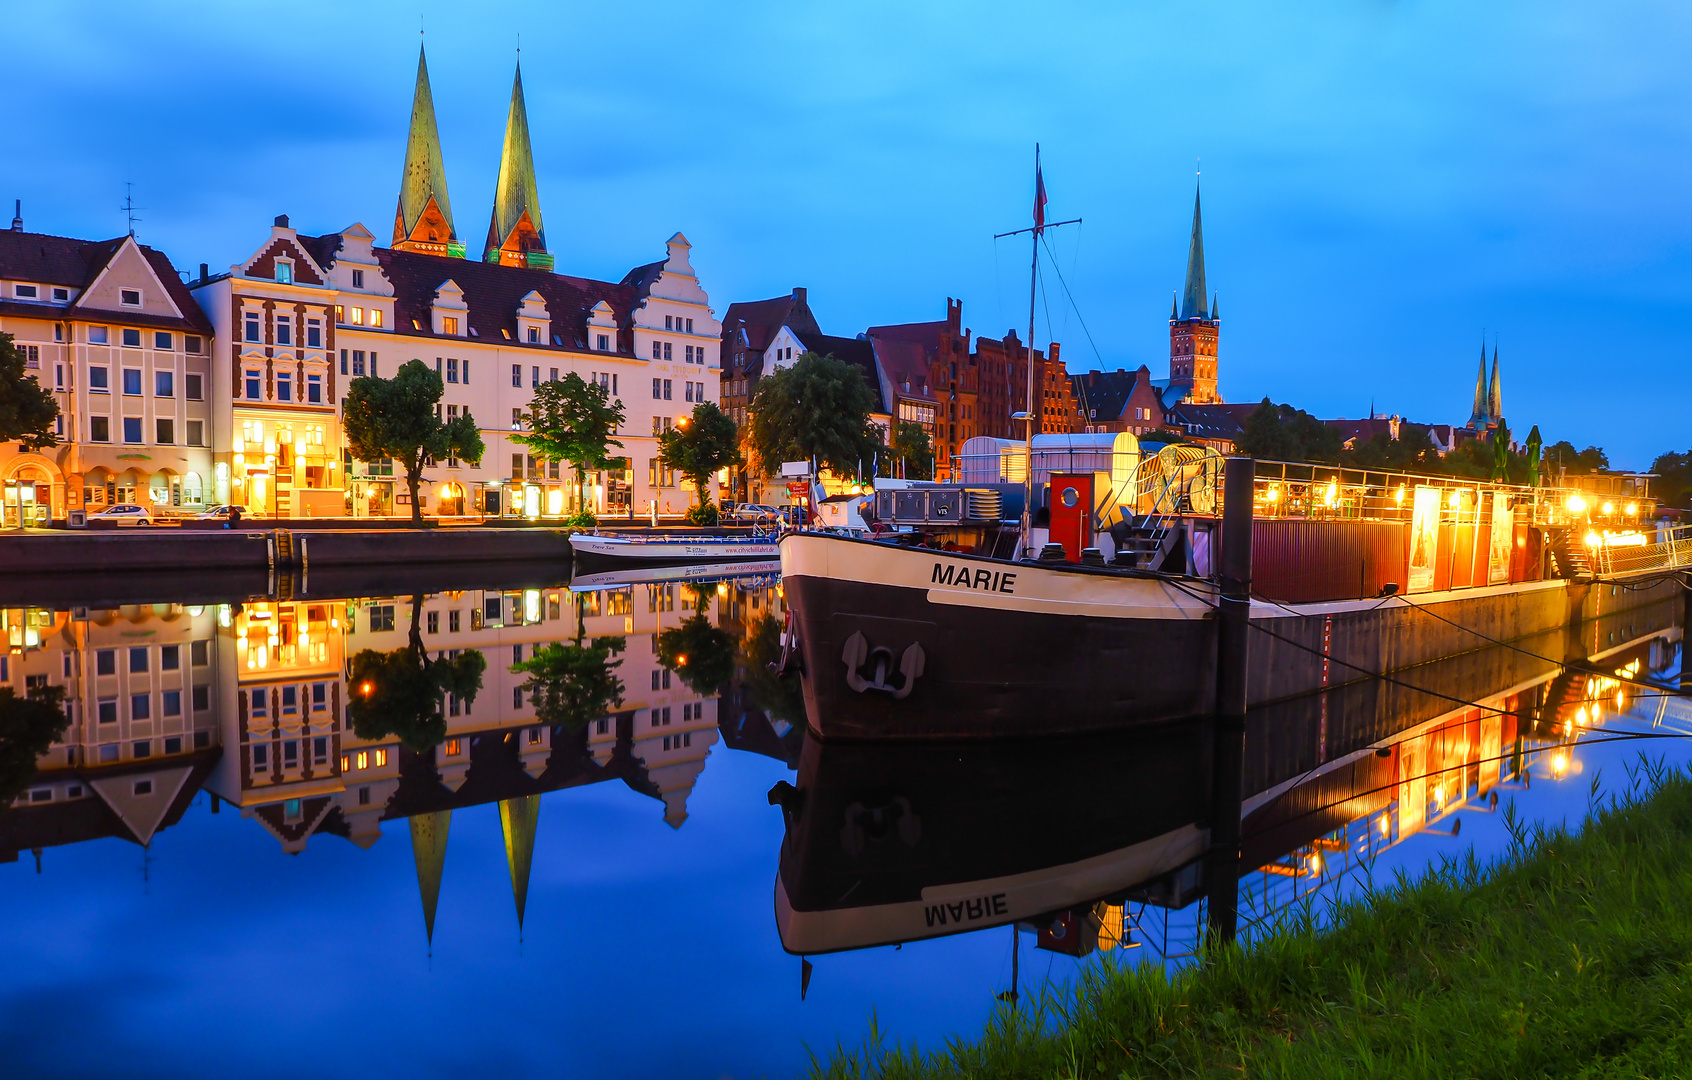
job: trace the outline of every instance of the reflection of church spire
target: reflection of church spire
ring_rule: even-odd
[[[432,935],[439,895],[451,816],[451,810],[413,816],[408,818],[428,940],[432,947]]]
[[[520,930],[524,921],[528,888],[541,799],[539,793],[529,796],[503,800],[499,804],[500,816],[506,854]]]

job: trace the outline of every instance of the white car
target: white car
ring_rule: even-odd
[[[235,509],[232,505],[223,504],[211,507],[204,511],[194,515],[195,520],[219,520],[226,521],[230,519]]]
[[[735,507],[731,515],[734,519],[752,519],[757,520],[772,519],[780,516],[780,511],[773,506],[758,504],[742,504]]]
[[[115,504],[88,516],[89,522],[101,521],[119,525],[151,525],[152,516],[149,510],[139,504]]]

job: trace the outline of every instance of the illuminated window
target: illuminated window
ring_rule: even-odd
[[[462,752],[462,741],[457,738],[451,738],[445,741],[444,748],[444,754],[447,756],[456,756]]]
[[[356,769],[363,770],[369,768],[369,753],[366,751],[361,751],[356,754]]]
[[[387,765],[388,753],[386,749],[378,749],[374,751],[374,764],[378,767],[383,767]]]

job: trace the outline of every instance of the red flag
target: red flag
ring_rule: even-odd
[[[1036,188],[1034,206],[1034,226],[1036,233],[1042,232],[1045,224],[1045,210],[1047,198],[1041,169],[1037,165],[1036,180]]]

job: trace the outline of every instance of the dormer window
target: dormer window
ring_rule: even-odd
[[[456,317],[448,316],[443,316],[441,319],[442,328],[441,332],[446,335],[455,336],[459,335],[459,321]]]
[[[55,302],[65,302],[69,300],[69,288],[64,288],[56,287],[52,289],[52,297]]]
[[[371,308],[368,312],[369,317],[368,322],[369,327],[380,328],[383,326],[383,314],[381,310],[376,308]]]
[[[359,269],[355,269],[351,271],[352,283],[352,287],[356,289],[360,289],[364,288],[364,271]]]
[[[29,285],[19,284],[14,286],[14,294],[16,298],[23,299],[38,299],[38,288],[34,285]]]
[[[541,339],[540,330],[537,326],[529,326],[527,329],[527,341],[530,343],[540,343]]]
[[[294,282],[293,271],[293,264],[290,260],[278,259],[275,264],[274,280],[279,283],[290,284]]]
[[[137,289],[120,289],[120,303],[125,306],[136,307],[140,307],[142,303],[141,291]]]

